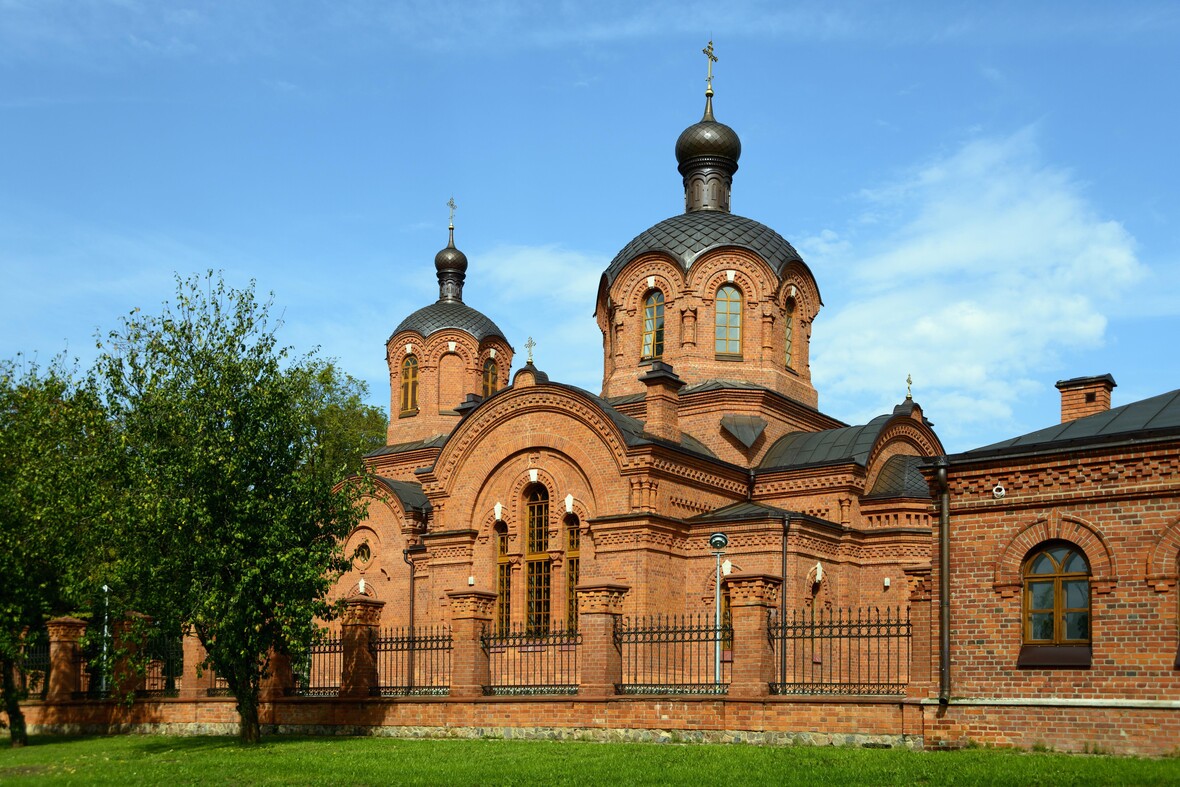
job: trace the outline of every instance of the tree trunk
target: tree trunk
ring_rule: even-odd
[[[258,744],[260,740],[259,707],[258,689],[253,687],[238,697],[237,707],[240,718],[239,740],[241,744],[250,745]]]
[[[14,660],[4,657],[0,662],[0,669],[3,673],[2,689],[4,706],[10,729],[11,748],[24,747],[28,742],[27,728],[23,714],[20,706],[21,692],[16,680],[16,664]]]

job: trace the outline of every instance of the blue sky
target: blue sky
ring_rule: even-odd
[[[1057,379],[1110,372],[1116,379],[1115,405],[1180,387],[1180,231],[1180,5],[1171,2],[1067,3],[492,2],[195,2],[0,0],[0,357],[68,352],[89,364],[96,336],[136,306],[151,311],[174,292],[173,277],[217,268],[238,286],[254,278],[283,315],[282,339],[302,352],[317,347],[370,385],[374,402],[389,406],[383,343],[403,316],[438,297],[432,257],[446,243],[447,198],[455,196],[458,245],[471,260],[464,300],[494,318],[523,357],[524,340],[535,336],[537,363],[555,379],[600,390],[602,341],[591,315],[599,275],[616,252],[641,230],[683,209],[672,144],[703,108],[705,42],[716,42],[716,115],[741,135],[744,153],[734,183],[733,210],[774,227],[798,248],[818,279],[825,305],[813,328],[812,368],[823,411],[855,424],[887,410],[904,396],[906,375],[949,451],[964,450],[1057,422]]]

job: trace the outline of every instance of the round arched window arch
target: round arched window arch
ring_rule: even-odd
[[[401,404],[400,409],[403,414],[416,412],[418,407],[418,362],[415,356],[411,354],[404,358],[401,369]]]
[[[485,399],[498,391],[498,371],[496,363],[493,358],[489,358],[484,361],[482,377],[482,394]]]
[[[718,289],[715,302],[715,351],[716,355],[740,356],[742,349],[742,294],[735,285],[727,284]]]
[[[662,357],[664,345],[665,298],[661,290],[654,290],[645,298],[642,344],[642,359],[657,359]]]
[[[1090,601],[1090,567],[1085,555],[1077,546],[1066,542],[1054,542],[1039,547],[1026,559],[1023,572],[1024,591],[1023,640],[1026,645],[1089,645],[1091,636]]]
[[[786,303],[784,318],[785,362],[787,368],[794,368],[794,340],[796,303],[794,298],[789,298]]]
[[[547,634],[550,626],[551,591],[551,561],[548,553],[549,497],[548,489],[543,484],[533,484],[525,490],[526,526],[526,553],[525,557],[526,591],[526,634]]]

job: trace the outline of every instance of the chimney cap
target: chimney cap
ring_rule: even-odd
[[[1092,386],[1098,384],[1103,384],[1112,389],[1118,386],[1111,374],[1107,373],[1102,375],[1077,377],[1065,380],[1059,380],[1054,386],[1059,390],[1073,389]]]

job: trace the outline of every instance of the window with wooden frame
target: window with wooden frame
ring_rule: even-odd
[[[1075,545],[1065,542],[1051,542],[1035,549],[1026,560],[1023,568],[1022,647],[1018,666],[1040,666],[1081,667],[1090,665],[1091,625],[1090,592],[1090,568],[1084,553]]]
[[[526,591],[526,634],[543,634],[549,632],[551,591],[550,583],[551,565],[548,548],[549,492],[544,486],[537,484],[526,490]]]
[[[497,554],[497,595],[495,628],[498,634],[507,634],[511,624],[511,565],[508,552],[508,538],[507,527],[501,522],[496,525],[495,533]]]
[[[497,392],[498,388],[498,372],[496,363],[494,359],[489,358],[484,361],[482,376],[482,394],[485,399]]]
[[[418,408],[418,362],[415,356],[411,354],[404,358],[401,368],[401,399],[400,410],[402,414],[411,414],[416,412]]]
[[[566,577],[566,597],[567,601],[566,620],[567,629],[574,632],[577,628],[578,614],[577,606],[576,589],[579,580],[580,560],[580,525],[577,515],[570,514],[565,520],[565,532],[566,536],[565,553]]]
[[[794,359],[793,355],[794,349],[795,310],[795,300],[792,298],[787,300],[784,321],[785,327],[784,331],[785,347],[785,363],[788,368],[794,368]]]
[[[665,300],[663,293],[659,290],[654,290],[647,296],[644,306],[644,314],[642,348],[642,360],[661,359],[664,346]]]
[[[715,354],[725,356],[740,357],[742,345],[742,295],[735,286],[727,284],[722,286],[717,292],[715,303]]]

